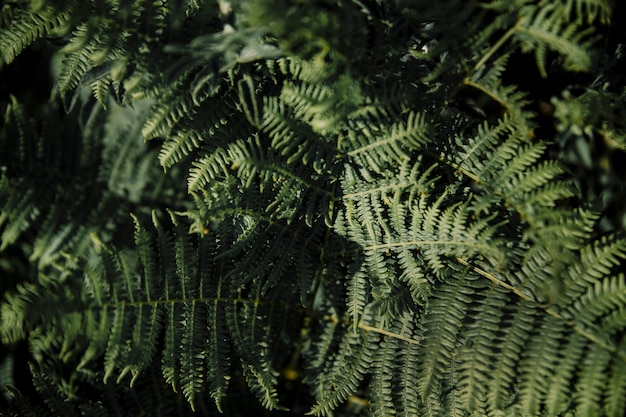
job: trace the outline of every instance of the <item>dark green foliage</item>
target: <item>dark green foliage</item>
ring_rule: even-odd
[[[18,65],[17,56],[34,43],[54,53],[54,88],[49,101],[30,114],[32,96],[0,97],[6,107],[0,136],[0,269],[7,278],[2,284],[0,383],[11,385],[8,415],[229,415],[518,416],[622,416],[626,410],[626,301],[624,212],[614,206],[626,196],[616,161],[624,156],[622,46],[612,3],[600,0],[444,1],[173,1],[49,1],[3,3],[0,31],[2,66]],[[13,378],[28,362],[32,369],[32,385]],[[533,84],[515,69],[521,63],[536,78]],[[27,358],[16,351],[19,344],[29,345]],[[600,178],[584,175],[600,168]]]

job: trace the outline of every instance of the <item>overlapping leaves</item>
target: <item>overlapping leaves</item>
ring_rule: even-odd
[[[624,411],[625,372],[624,330],[625,282],[620,270],[626,246],[621,235],[593,237],[595,216],[569,202],[575,195],[562,166],[547,155],[550,142],[535,139],[525,94],[501,81],[514,47],[535,51],[539,70],[545,75],[548,50],[562,55],[565,68],[578,71],[589,67],[589,33],[581,28],[580,14],[607,17],[603,3],[486,2],[482,7],[499,16],[484,28],[461,12],[453,21],[472,31],[469,42],[446,34],[446,25],[433,18],[462,4],[451,0],[425,14],[431,2],[414,1],[414,12],[356,1],[340,11],[360,28],[345,39],[336,35],[337,18],[327,13],[326,3],[272,9],[272,2],[258,2],[247,11],[273,53],[222,65],[215,51],[199,42],[167,48],[179,61],[163,58],[168,68],[165,82],[146,77],[138,93],[160,97],[142,131],[147,140],[165,136],[159,159],[167,170],[180,165],[189,171],[185,185],[197,207],[170,215],[170,222],[156,219],[150,232],[137,220],[133,245],[117,245],[99,242],[87,258],[69,256],[56,275],[21,285],[15,294],[8,295],[2,311],[5,341],[30,336],[33,347],[78,359],[80,369],[102,368],[105,381],[134,381],[157,362],[167,383],[195,405],[205,390],[220,406],[235,367],[264,407],[277,410],[280,367],[291,357],[314,398],[310,413],[329,416],[353,395],[366,395],[374,415],[524,414],[557,416],[572,410],[582,414],[619,416]],[[453,106],[461,88],[471,89],[497,104],[500,114],[479,121]],[[128,34],[102,39],[86,28],[87,44],[100,49],[102,59],[121,58]],[[61,79],[63,90],[99,74],[92,63]],[[124,61],[115,62],[109,85],[131,87]],[[290,22],[263,21],[264,9],[271,16],[292,13]],[[26,310],[49,294],[39,308],[51,315],[43,318]],[[196,39],[228,43],[225,32]],[[188,7],[187,15],[203,20],[199,7]],[[179,22],[181,7],[173,7],[173,27]],[[373,62],[381,75],[359,68]],[[302,331],[304,342],[293,350],[291,344]],[[281,57],[275,45],[284,45],[290,57]],[[362,36],[385,25],[382,35]],[[578,18],[570,25],[563,16],[571,14]],[[307,20],[312,28],[292,27]],[[401,32],[403,22],[416,33]],[[480,6],[470,2],[465,13]],[[305,11],[321,18],[315,23]]]

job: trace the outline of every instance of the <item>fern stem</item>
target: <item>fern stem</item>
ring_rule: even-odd
[[[626,354],[618,350],[618,348],[605,342],[592,333],[578,326],[576,322],[572,320],[568,320],[556,311],[550,308],[544,307],[542,308],[547,314],[556,319],[562,320],[576,332],[591,342],[604,349],[614,354],[616,354],[622,359],[626,360]],[[457,257],[456,260],[461,264],[472,269],[472,270],[495,284],[507,289],[515,294],[525,301],[536,303],[536,301],[513,286],[501,280],[490,273],[482,269],[471,264],[463,258]]]
[[[516,25],[510,28],[487,52],[476,64],[473,69],[474,73],[479,69],[500,49],[513,35],[518,29],[523,22],[523,18],[520,18]]]
[[[441,155],[439,159],[442,162],[446,164],[454,169],[458,172],[464,175],[469,178],[477,184],[481,184],[482,182],[481,178],[478,176],[464,169],[458,164],[453,162],[453,161],[446,159],[444,155]]]
[[[473,81],[469,77],[464,79],[463,83],[467,86],[477,89],[502,106],[507,112],[510,111],[510,107],[501,99],[495,95],[490,90],[486,88],[482,85]]]
[[[377,327],[367,325],[360,321],[357,326],[359,328],[366,331],[370,331],[388,336],[394,338],[407,342],[411,344],[420,345],[419,341],[387,330]]]
[[[496,277],[492,274],[482,269],[471,264],[466,260],[457,256],[456,260],[462,265],[471,268],[475,272],[499,286],[503,287],[519,296],[522,300],[530,302],[535,302],[537,301],[525,294],[521,291],[515,287],[503,281]]]

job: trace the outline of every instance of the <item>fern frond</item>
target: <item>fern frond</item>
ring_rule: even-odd
[[[421,335],[422,346],[419,352],[419,374],[417,380],[418,391],[422,401],[426,402],[431,395],[441,397],[442,384],[449,366],[453,360],[453,353],[456,348],[457,335],[461,328],[464,320],[467,305],[472,302],[472,296],[475,291],[472,284],[477,279],[466,271],[461,273],[459,277],[450,279],[439,287],[434,289],[424,316],[428,324]]]
[[[357,121],[347,137],[342,142],[347,157],[364,170],[370,170],[378,174],[394,164],[399,164],[408,159],[411,152],[422,147],[432,140],[429,136],[429,128],[423,114],[410,113],[405,121],[399,122],[390,127],[378,127]]]
[[[496,229],[491,224],[493,217],[470,219],[469,205],[455,204],[445,208],[447,194],[445,192],[435,201],[429,200],[428,193],[432,179],[432,166],[423,171],[419,164],[413,165],[405,164],[395,179],[373,183],[363,179],[355,172],[347,176],[343,185],[343,203],[335,224],[335,230],[359,248],[357,253],[353,254],[348,267],[348,308],[356,324],[364,308],[370,300],[365,291],[370,289],[375,302],[393,311],[394,298],[404,293],[394,282],[398,272],[417,289],[422,286],[414,301],[420,303],[428,292],[428,281],[423,279],[424,272],[430,274],[429,281],[435,273],[442,277],[446,275],[447,267],[443,257],[462,257],[482,254],[496,264],[504,263],[504,254],[482,244],[485,239],[492,239]],[[404,205],[393,205],[393,201],[404,201]],[[407,266],[407,270],[399,270],[399,266]],[[405,304],[399,297],[400,306]],[[396,256],[402,261],[399,265]]]
[[[151,163],[152,154],[146,151],[141,139],[128,123],[128,115],[115,106],[116,125],[108,124],[114,117],[103,112],[99,106],[91,107],[85,103],[72,110],[66,119],[62,119],[55,104],[44,110],[45,118],[38,132],[31,126],[25,129],[19,125],[27,126],[25,115],[21,114],[22,122],[11,121],[5,125],[0,137],[1,147],[7,151],[4,157],[34,168],[29,174],[22,174],[20,168],[9,163],[6,178],[12,178],[11,186],[19,186],[24,192],[0,197],[4,205],[3,214],[5,218],[3,231],[7,239],[2,242],[8,246],[25,231],[21,218],[30,217],[31,227],[37,228],[28,255],[41,266],[49,265],[64,251],[72,249],[77,257],[82,256],[90,245],[89,233],[94,229],[113,224],[127,223],[126,209],[132,204],[136,204],[151,190],[152,184],[146,180],[145,174],[158,171],[158,167]],[[14,128],[23,133],[14,135],[19,141],[14,145],[5,141],[14,141],[12,136]],[[71,145],[74,152],[70,152],[64,147]],[[8,110],[16,116],[12,107]],[[135,114],[138,121],[142,118]]]
[[[357,106],[361,105],[363,98],[360,90],[360,86],[349,77],[341,77],[330,85],[302,83],[298,85],[290,82],[285,82],[281,90],[280,99],[286,104],[292,108],[296,116],[304,122],[308,124],[313,132],[323,135],[334,135],[340,130],[346,117],[352,113]]]
[[[319,257],[320,225],[316,224],[312,230],[302,223],[294,230],[279,223],[273,223],[260,215],[240,216],[236,217],[235,224],[239,223],[240,231],[233,235],[229,234],[231,240],[230,247],[224,250],[224,256],[237,261],[237,265],[231,272],[231,278],[236,285],[241,285],[255,278],[261,285],[262,294],[266,294],[272,288],[296,284],[298,289],[301,300],[308,300],[316,273],[315,268],[311,268],[311,260]]]
[[[338,346],[335,360],[346,365],[339,367],[335,367],[327,375],[321,375],[313,382],[319,386],[316,390],[317,403],[313,406],[308,414],[320,416],[327,416],[338,406],[346,400],[348,396],[356,392],[359,384],[364,377],[371,365],[374,352],[378,345],[379,335],[373,332],[347,331]]]
[[[545,403],[546,409],[550,415],[559,415],[563,414],[571,401],[568,384],[575,378],[575,373],[583,355],[586,342],[582,336],[576,334],[571,337],[560,353],[556,363],[557,365],[546,394]]]
[[[28,331],[26,322],[33,319],[29,316],[27,306],[37,298],[37,289],[35,285],[31,283],[25,283],[16,286],[15,292],[7,294],[0,310],[0,316],[3,326],[0,334],[2,342],[6,344],[16,343],[18,341],[24,339]]]
[[[184,323],[191,329],[186,332],[182,340],[182,346],[186,347],[183,351],[181,357],[181,379],[180,383],[182,393],[192,406],[192,411],[197,401],[198,392],[200,393],[205,380],[205,370],[207,366],[205,356],[206,348],[205,344],[208,337],[208,328],[206,324],[207,317],[206,306],[204,303],[200,303],[192,302],[185,311],[184,318]],[[214,392],[213,396],[219,398],[219,392]]]
[[[278,373],[272,368],[269,359],[268,344],[258,336],[265,330],[257,331],[255,323],[257,318],[269,313],[256,302],[251,305],[244,305],[241,309],[237,306],[232,306],[226,310],[226,322],[235,347],[240,355],[243,369],[243,374],[252,392],[266,409],[280,409],[276,389]],[[249,346],[255,346],[254,350],[249,350]],[[251,314],[252,320],[248,319]]]
[[[29,225],[40,223],[43,217],[44,229],[38,238],[43,239],[51,227],[61,225],[71,228],[77,225],[66,221],[67,210],[81,210],[80,204],[74,205],[82,192],[79,186],[75,187],[71,199],[63,196],[69,192],[61,190],[61,179],[65,175],[72,176],[82,168],[81,159],[90,160],[100,149],[85,147],[85,151],[91,153],[87,155],[67,153],[67,160],[59,159],[60,151],[53,140],[56,130],[47,130],[60,122],[52,109],[48,110],[49,123],[43,126],[42,139],[33,127],[28,125],[28,119],[17,100],[13,100],[12,104],[7,107],[6,122],[0,136],[1,145],[8,163],[7,170],[3,172],[2,190],[4,194],[0,199],[3,205],[1,219],[3,224],[2,237],[2,248],[5,249],[16,241]],[[42,250],[52,243],[49,239],[45,239],[35,246],[33,257],[39,258]],[[67,140],[79,149],[82,140],[78,135],[74,135]],[[23,166],[40,167],[41,172],[22,173]],[[97,175],[91,168],[85,167],[84,174]],[[67,241],[60,235],[54,237],[58,243]],[[51,211],[52,203],[59,203],[58,208]],[[46,178],[42,181],[41,176],[47,172]],[[16,192],[17,188],[23,191]]]
[[[394,362],[399,348],[400,341],[392,337],[384,337],[378,348],[378,353],[374,358],[371,371],[373,375],[369,388],[371,393],[370,396],[371,407],[370,408],[372,415],[376,417],[394,415],[395,411],[393,393],[393,381],[394,377],[393,372],[395,370],[387,365]]]
[[[570,309],[570,314],[575,320],[583,322],[587,326],[595,323],[604,316],[620,308],[624,303],[626,299],[626,282],[622,274],[617,276],[611,276],[595,282],[593,286],[589,286],[587,293],[580,297]]]
[[[536,324],[536,335],[531,333],[531,337],[522,355],[520,362],[519,404],[522,411],[529,415],[538,415],[543,400],[549,388],[549,370],[553,368],[555,359],[554,353],[558,351],[563,329],[562,325],[553,320],[548,319]]]
[[[282,50],[288,51],[290,56],[296,57],[307,64],[311,69],[310,73],[319,80],[328,79],[334,76],[346,66],[352,64],[346,59],[354,48],[361,50],[366,47],[364,42],[367,14],[367,8],[359,9],[357,4],[347,3],[331,11],[322,4],[311,4],[303,5],[301,12],[292,16],[290,12],[290,4],[286,2],[257,2],[246,11],[246,18],[253,22],[273,22],[271,29],[273,36],[277,37]],[[318,24],[312,26],[306,23],[314,19]],[[350,31],[344,30],[350,27]]]
[[[270,74],[275,79],[278,77],[287,76],[311,86],[327,81],[328,73],[319,67],[319,62],[313,62],[309,60],[304,60],[293,56],[289,56],[274,60],[270,60],[265,63]]]
[[[5,64],[9,64],[25,49],[35,41],[50,33],[55,32],[61,33],[67,30],[67,26],[70,20],[68,11],[63,11],[56,13],[47,10],[39,12],[35,12],[18,8],[11,16],[9,24],[5,27],[0,27],[0,57]],[[12,5],[6,5],[6,9],[11,9]],[[2,14],[6,13],[3,6]]]
[[[161,392],[162,382],[157,373],[151,370],[138,381],[132,390],[126,387],[118,385],[104,385],[94,381],[93,375],[82,373],[74,374],[72,382],[62,384],[58,376],[49,373],[47,369],[39,370],[32,366],[31,371],[35,393],[20,392],[15,389],[10,390],[13,401],[2,413],[8,416],[26,417],[63,415],[69,417],[92,416],[107,416],[116,415],[122,417],[129,417],[152,413],[182,417],[188,415],[192,411],[181,403],[181,396],[173,392]],[[204,416],[214,415],[217,411],[210,403],[199,399],[199,409],[197,413]],[[80,389],[88,389],[92,392],[93,400],[88,403],[81,402],[77,397],[76,393],[77,387],[73,385],[80,385]],[[235,412],[245,412],[237,404],[233,403]]]
[[[489,393],[488,383],[493,376],[491,375],[492,369],[489,364],[494,363],[494,352],[491,348],[496,341],[499,331],[502,327],[503,307],[508,303],[508,293],[499,287],[494,286],[481,290],[487,292],[476,307],[476,314],[471,307],[469,313],[476,320],[461,333],[460,338],[463,344],[456,356],[455,360],[459,364],[455,364],[457,385],[458,392],[456,401],[459,408],[470,412],[482,408]]]
[[[187,87],[183,79],[177,82],[174,87],[170,89],[158,104],[153,108],[151,116],[147,119],[142,129],[142,134],[146,141],[161,136],[167,136],[174,126],[190,112],[195,107],[192,98],[183,93]]]
[[[576,299],[582,295],[586,289],[590,289],[597,285],[603,277],[610,275],[626,256],[626,241],[622,238],[615,236],[604,236],[599,240],[589,244],[582,248],[580,252],[580,261],[572,265],[565,276],[564,284],[566,298],[572,300]]]
[[[609,417],[618,417],[626,407],[626,361],[622,355],[612,356],[608,371],[609,377],[604,393],[604,410]],[[626,338],[622,337],[618,350],[618,352],[626,352]]]
[[[366,268],[362,266],[364,263],[361,257],[352,260],[347,270],[348,276],[345,281],[347,289],[346,298],[347,313],[349,314],[355,331],[362,316],[366,306],[370,300],[371,285],[368,282]]]
[[[158,255],[152,246],[151,238],[145,229],[135,227],[135,242],[137,249],[137,260],[142,269],[141,280],[138,284],[145,295],[147,303],[139,305],[137,310],[137,320],[134,326],[131,339],[138,348],[130,352],[127,358],[127,364],[120,373],[121,379],[129,370],[132,376],[131,385],[132,386],[153,357],[157,347],[157,338],[161,332],[164,310],[161,304],[152,304],[158,300],[160,290],[157,280],[147,279],[158,274],[156,257]],[[97,283],[91,287],[98,290],[103,287],[102,283]],[[101,326],[106,324],[107,315],[103,313]],[[95,299],[100,303],[106,302],[101,296]],[[139,224],[139,220],[134,216],[135,224]]]
[[[20,194],[11,187],[7,178],[7,180],[1,182],[2,186],[0,189],[4,195],[12,196],[3,201],[3,212],[0,218],[0,223],[3,227],[2,232],[2,245],[0,245],[0,250],[4,250],[10,245],[16,242],[29,226],[32,221],[36,221],[40,215],[39,210],[34,209],[33,204],[38,202],[41,197],[45,202],[48,195],[44,194],[36,195],[35,190],[29,190]],[[15,215],[10,214],[15,212]]]
[[[475,88],[485,94],[492,100],[501,106],[503,110],[519,121],[519,126],[521,135],[530,136],[532,134],[530,121],[533,115],[527,108],[529,103],[524,93],[520,91],[516,86],[512,85],[508,86],[501,83],[501,79],[492,84],[486,83],[484,79],[472,80],[464,80],[465,85]]]
[[[495,410],[506,409],[514,400],[514,394],[511,387],[516,386],[516,370],[535,322],[536,311],[527,304],[521,303],[507,310],[502,322],[510,331],[504,332],[498,339],[496,343],[501,354],[497,356],[493,365],[492,376],[489,380],[488,385],[487,401],[490,409]]]
[[[201,161],[206,161],[206,157],[200,157],[199,149],[204,145],[211,150],[232,140],[236,135],[231,136],[225,132],[231,130],[232,126],[227,126],[229,120],[235,115],[234,104],[229,105],[232,99],[230,95],[208,98],[200,104],[191,104],[188,99],[183,99],[174,92],[170,100],[165,102],[172,102],[173,107],[163,107],[159,106],[153,109],[158,117],[147,121],[142,130],[145,139],[149,140],[161,136],[166,136],[159,155],[159,160],[164,169],[169,169],[184,158],[191,154],[195,154],[195,160],[191,163],[197,167],[191,169],[189,183],[193,183],[192,178],[196,176],[206,176],[199,167],[205,164]],[[248,125],[241,125],[239,135],[246,137],[251,133]],[[189,187],[190,191],[198,190],[200,186]],[[189,119],[189,113],[194,114],[193,123]]]
[[[11,103],[7,106],[4,116],[4,124],[2,132],[2,141],[0,145],[4,155],[13,155],[13,158],[7,158],[7,166],[2,172],[0,185],[2,193],[0,200],[3,208],[0,217],[0,226],[2,226],[2,242],[0,250],[6,249],[10,244],[14,243],[25,230],[30,222],[36,220],[41,214],[32,208],[32,202],[37,200],[36,190],[25,190],[21,193],[17,192],[15,185],[11,178],[11,170],[19,170],[22,166],[32,164],[37,157],[36,133],[16,99],[12,96]],[[47,194],[40,197],[49,197]]]
[[[289,165],[300,162],[305,165],[312,166],[317,173],[321,173],[327,170],[332,164],[336,149],[323,137],[317,136],[307,124],[294,120],[292,116],[293,109],[285,105],[284,101],[274,97],[264,100],[264,121],[261,129],[271,138],[271,147],[284,157]]]
[[[530,6],[524,14],[532,17],[517,27],[516,35],[521,44],[522,51],[534,51],[539,70],[542,76],[546,77],[546,55],[548,50],[556,51],[564,57],[564,68],[573,71],[588,71],[591,67],[591,58],[589,52],[591,44],[590,36],[593,30],[589,29],[582,30],[578,24],[569,24],[567,20],[561,20],[560,9],[554,5],[544,5],[536,8]]]
[[[584,23],[591,24],[597,19],[603,24],[607,24],[610,23],[613,9],[612,5],[609,1],[603,0],[566,0],[562,7],[563,21],[569,21],[573,20],[578,24]]]
[[[262,137],[256,135],[243,140],[238,140],[230,144],[227,151],[230,155],[231,169],[236,170],[237,177],[242,181],[245,188],[251,188],[256,182],[260,183],[260,192],[271,194],[273,202],[269,203],[264,209],[272,218],[285,219],[290,223],[298,218],[304,218],[306,223],[310,226],[320,218],[329,219],[331,193],[325,189],[324,178],[312,172],[309,166],[297,166],[290,170],[281,165],[281,158],[271,149],[267,149],[264,145]],[[211,169],[214,173],[221,167],[216,167]],[[215,159],[218,164],[222,163],[219,159]],[[220,155],[219,149],[216,155]],[[197,171],[197,175],[202,173]]]
[[[180,348],[185,327],[179,325],[184,319],[185,302],[180,303],[170,302],[165,305],[164,324],[164,345],[161,368],[165,381],[177,392],[180,388],[180,372],[177,352]],[[182,289],[177,285],[183,280],[192,278],[191,276],[185,277],[177,276],[177,257],[180,261],[183,254],[176,252],[174,239],[160,223],[154,215],[153,220],[158,233],[157,239],[158,251],[161,260],[160,267],[160,274],[162,278],[162,293],[167,300],[175,300],[181,298]]]
[[[328,359],[336,352],[336,348],[341,339],[342,335],[343,324],[337,315],[330,316],[330,314],[318,323],[314,323],[317,329],[306,328],[310,335],[311,344],[307,351],[305,366],[308,372],[302,381],[316,389],[320,388],[315,379],[329,372],[333,365],[333,361]]]
[[[607,350],[600,346],[593,344],[588,347],[579,369],[578,381],[574,395],[574,399],[577,411],[584,415],[597,415],[601,413],[601,406],[603,395],[606,389],[606,385],[608,377],[607,372],[607,368],[611,358],[611,354]]]
[[[75,51],[64,55],[62,61],[63,64],[57,77],[56,84],[56,88],[64,99],[70,92],[75,97],[77,92],[72,91],[78,87],[85,76],[94,69],[94,64],[91,60],[91,56],[93,52],[93,46],[89,44],[83,46],[81,41],[79,46]],[[87,26],[76,27],[75,33],[79,36],[88,30]],[[94,79],[106,75],[106,66],[104,71],[97,71],[93,73]],[[65,99],[65,108],[69,110],[74,99],[69,100]]]
[[[51,405],[25,411],[53,414],[200,414],[269,415],[291,406],[293,414],[404,416],[622,416],[625,407],[626,283],[623,273],[626,242],[619,233],[609,235],[570,182],[577,174],[554,158],[568,138],[583,135],[608,148],[623,140],[622,112],[621,76],[594,81],[577,101],[563,95],[552,116],[542,106],[540,118],[530,111],[569,82],[569,75],[540,93],[512,67],[533,52],[542,75],[553,75],[548,58],[560,54],[565,72],[590,70],[595,37],[584,25],[610,20],[612,12],[606,0],[368,1],[161,1],[157,2],[22,0],[9,8],[31,5],[52,24],[28,21],[22,11],[0,19],[0,35],[12,30],[5,56],[13,59],[26,45],[47,34],[62,34],[66,44],[56,88],[69,113],[67,122],[48,110],[40,130],[12,100],[0,133],[0,195],[1,269],[14,252],[33,263],[22,278],[2,284],[0,337],[5,345],[25,340],[38,368],[57,378],[41,392]],[[54,387],[94,400],[77,408],[71,399],[55,395]],[[616,52],[605,60],[616,67],[622,58]],[[132,99],[139,111],[121,110]],[[83,101],[87,91],[101,103]]]
[[[485,193],[477,193],[475,209],[481,211],[489,211],[491,207],[501,204],[507,209],[518,213],[523,223],[527,224],[526,241],[540,243],[535,249],[548,248],[550,255],[555,259],[568,257],[565,252],[579,249],[584,243],[583,237],[593,221],[593,215],[584,211],[575,212],[559,209],[559,202],[574,195],[571,185],[557,179],[563,174],[563,167],[558,163],[542,159],[547,145],[540,143],[527,143],[525,138],[515,135],[506,136],[506,132],[515,129],[517,133],[525,130],[514,128],[518,123],[515,119],[505,116],[497,125],[491,128],[488,124],[478,128],[476,137],[466,142],[457,140],[458,144],[465,144],[460,152],[462,161],[458,166],[453,162],[452,166],[457,167],[480,188],[484,187]],[[487,162],[480,159],[481,149],[492,142],[497,148]],[[553,209],[537,211],[536,203],[540,202]],[[559,244],[567,239],[567,246]]]
[[[135,250],[121,250],[108,247],[98,240],[96,250],[89,255],[90,262],[86,270],[86,286],[78,296],[85,311],[82,322],[72,322],[72,330],[78,326],[81,332],[75,333],[68,327],[62,345],[76,343],[82,331],[86,339],[65,354],[70,355],[83,348],[80,368],[92,368],[96,359],[103,355],[104,381],[114,378],[119,382],[130,372],[133,384],[140,379],[157,355],[158,341],[163,335],[162,372],[166,382],[182,393],[192,407],[200,401],[199,394],[207,385],[219,408],[225,395],[231,370],[230,347],[231,341],[242,360],[246,379],[263,404],[271,408],[279,408],[275,392],[277,368],[285,352],[291,348],[291,337],[298,330],[297,323],[286,318],[293,318],[293,311],[287,300],[297,294],[295,286],[283,285],[273,302],[258,302],[270,289],[255,283],[249,289],[250,300],[242,298],[242,284],[229,283],[225,280],[231,267],[216,260],[217,245],[188,234],[186,227],[172,215],[171,226],[164,225],[155,217],[156,235],[147,231],[135,217]],[[62,312],[42,327],[42,333],[59,325],[70,326]],[[247,354],[250,344],[260,347],[258,354]],[[110,331],[102,332],[103,326],[110,327]],[[11,319],[3,313],[3,320]],[[211,358],[217,362],[208,363]]]
[[[382,337],[379,348],[384,350],[384,355],[375,355],[372,373],[372,381],[370,385],[370,406],[373,411],[374,415],[398,415],[403,416],[418,415],[418,408],[420,404],[417,386],[414,382],[418,374],[418,364],[410,358],[411,354],[416,354],[419,348],[419,342],[411,343],[392,335],[403,335],[416,342],[415,321],[416,317],[410,313],[406,313],[401,317],[395,319],[389,326],[389,333]],[[400,390],[393,390],[397,386]]]
[[[208,132],[199,132],[194,129],[190,130],[178,130],[172,135],[168,135],[168,137],[162,146],[159,155],[159,161],[164,169],[168,169],[181,160],[192,151],[200,147],[204,140],[204,138],[210,136]]]
[[[214,152],[204,156],[192,162],[192,166],[189,172],[187,188],[192,193],[196,193],[201,192],[211,185],[214,185],[214,181],[218,178],[228,177],[233,163],[226,148],[218,147]]]
[[[404,346],[397,354],[395,363],[396,369],[393,380],[401,387],[400,391],[394,392],[395,403],[398,415],[407,417],[418,414],[418,409],[421,405],[419,399],[418,387],[415,383],[419,374],[419,364],[414,359],[413,355],[417,355],[420,348],[418,344],[412,343]],[[404,334],[416,340],[417,333],[415,316],[410,314],[396,323],[397,333]]]
[[[545,151],[545,145],[541,143],[531,144],[524,144],[523,139],[518,137],[509,137],[505,142],[501,144],[491,160],[487,161],[480,159],[481,149],[492,143],[498,143],[501,133],[513,128],[517,124],[513,119],[505,118],[493,130],[485,126],[477,131],[478,136],[469,143],[468,150],[461,150],[461,157],[463,161],[460,165],[474,179],[481,182],[485,180],[499,194],[513,196],[512,201],[518,201],[523,199],[522,194],[532,190],[537,190],[562,173],[562,167],[555,162],[547,161],[540,165],[536,163]],[[563,197],[572,194],[563,192]]]

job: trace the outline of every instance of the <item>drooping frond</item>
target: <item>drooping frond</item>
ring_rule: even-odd
[[[271,147],[282,156],[287,157],[286,162],[291,163],[301,163],[312,167],[318,173],[329,169],[336,152],[333,145],[322,137],[317,136],[308,125],[292,119],[291,115],[294,110],[305,114],[310,112],[310,106],[299,106],[295,108],[286,105],[283,101],[277,98],[273,98],[264,103],[264,123],[262,128],[271,140]]]
[[[97,395],[91,403],[85,404],[76,400],[75,393],[59,388],[59,382],[53,376],[42,371],[38,373],[32,366],[33,382],[37,396],[30,395],[10,388],[12,402],[7,410],[3,410],[3,415],[31,417],[40,416],[48,417],[62,415],[69,417],[92,416],[107,416],[114,415],[128,417],[147,414],[165,414],[175,416],[187,416],[191,411],[186,407],[180,407],[181,394],[172,392],[161,392],[162,382],[161,374],[151,369],[135,383],[132,389],[122,385],[106,384],[93,381],[93,375],[85,374],[79,376],[75,382],[83,389],[88,387]],[[198,401],[199,407],[198,415],[207,416],[214,415],[219,411],[208,401],[199,397]],[[241,413],[246,412],[235,403],[231,403],[225,410]]]
[[[454,351],[458,348],[455,343],[458,339],[457,335],[461,328],[467,306],[471,301],[473,289],[464,282],[475,278],[463,272],[459,279],[443,284],[440,289],[432,295],[425,317],[429,324],[422,332],[424,345],[419,354],[420,360],[418,379],[418,391],[421,398],[424,403],[434,393],[439,394],[443,384],[443,379],[453,360]]]
[[[0,12],[3,15],[10,15],[10,19],[7,25],[0,26],[0,54],[3,64],[10,64],[21,52],[35,41],[41,38],[45,35],[57,32],[62,32],[68,29],[69,17],[69,11],[65,10],[54,11],[47,8],[38,12],[29,10],[29,6],[24,2],[12,2],[3,6]]]
[[[202,238],[187,233],[187,229],[172,216],[172,226],[164,225],[154,216],[156,233],[144,228],[136,218],[135,249],[122,250],[106,246],[96,238],[96,247],[90,254],[84,270],[84,281],[70,293],[62,293],[58,296],[71,297],[76,307],[73,311],[60,312],[41,325],[42,337],[62,325],[79,326],[66,332],[58,342],[61,346],[73,346],[70,354],[82,356],[78,369],[92,369],[102,359],[104,383],[113,380],[122,381],[127,374],[131,375],[131,385],[142,378],[148,367],[160,357],[163,378],[174,390],[182,393],[193,408],[198,402],[200,392],[207,387],[219,408],[228,388],[229,375],[235,365],[231,352],[237,352],[248,385],[267,408],[279,407],[275,391],[277,368],[284,352],[291,348],[289,341],[298,331],[298,323],[292,319],[298,312],[296,303],[291,304],[290,299],[297,295],[295,284],[270,287],[231,279],[236,270],[230,262],[221,262],[216,241],[209,236]],[[11,316],[19,315],[20,298],[13,301],[14,314],[3,309],[3,320],[7,323]],[[22,314],[22,320],[37,320]],[[156,348],[160,343],[164,343],[162,353]],[[14,337],[4,332],[3,338]],[[102,328],[109,328],[110,332],[102,332]]]
[[[210,233],[213,228],[230,229],[225,235],[224,241],[229,243],[220,256],[233,261],[236,265],[228,272],[233,285],[248,285],[252,280],[259,281],[259,290],[265,295],[272,287],[284,285],[288,282],[296,286],[304,305],[310,297],[316,270],[313,265],[319,252],[322,235],[321,223],[319,218],[311,228],[306,224],[302,207],[298,217],[286,216],[281,212],[274,212],[267,205],[276,194],[274,187],[262,191],[255,187],[242,190],[238,184],[232,180],[221,186],[216,186],[201,195],[195,196],[199,211],[193,217],[201,231]],[[242,193],[246,198],[237,209],[231,206],[233,199],[241,198]],[[299,218],[290,225],[290,218]]]
[[[515,34],[520,42],[523,51],[534,51],[537,63],[541,74],[546,77],[546,55],[549,50],[558,52],[564,59],[563,66],[569,70],[578,71],[588,71],[592,63],[589,51],[591,45],[590,30],[581,30],[579,25],[569,22],[569,15],[563,15],[561,9],[553,5],[547,6],[545,5],[541,7],[529,6],[524,10],[524,19],[517,27]]]
[[[125,155],[119,156],[105,153],[105,144],[101,142],[110,132],[103,130],[106,115],[94,109],[81,130],[75,114],[66,122],[61,122],[54,107],[48,109],[47,118],[41,127],[33,126],[21,105],[14,99],[5,115],[5,122],[0,140],[3,154],[10,156],[2,173],[2,213],[0,222],[2,229],[2,250],[17,242],[27,229],[36,233],[29,257],[44,266],[50,264],[60,251],[72,248],[80,253],[91,228],[107,225],[107,218],[112,221],[123,212],[127,197],[121,188],[132,185],[128,183],[121,184],[115,180],[114,159],[120,157],[122,162]],[[67,130],[63,141],[59,140],[59,126],[65,126]],[[103,180],[101,176],[109,167],[111,177]],[[94,143],[84,140],[84,135],[93,135]],[[93,200],[87,189],[100,197]],[[68,153],[65,146],[70,146],[73,151]],[[24,170],[25,166],[35,169]],[[135,154],[140,149],[132,149]]]
[[[0,138],[2,150],[8,161],[2,173],[2,212],[0,224],[2,228],[2,250],[14,243],[28,230],[35,235],[29,255],[43,267],[54,261],[61,251],[74,250],[76,255],[84,253],[90,231],[117,222],[128,222],[119,218],[125,209],[141,200],[143,192],[151,187],[139,176],[131,180],[132,170],[154,171],[154,165],[147,160],[149,156],[137,133],[118,149],[117,135],[132,133],[124,130],[124,124],[119,125],[120,130],[112,129],[108,122],[107,115],[97,107],[91,109],[85,104],[86,120],[78,121],[79,109],[67,120],[60,119],[55,105],[46,110],[46,119],[41,126],[33,126],[21,105],[14,99],[5,114],[5,122]]]
[[[591,23],[598,18],[602,24],[610,23],[612,11],[611,2],[604,0],[566,0],[561,12],[564,20],[570,20],[573,15],[577,23]]]
[[[329,415],[333,409],[346,400],[348,396],[355,392],[373,362],[374,348],[378,346],[379,335],[375,332],[359,330],[355,332],[349,331],[343,332],[344,336],[339,340],[336,352],[336,357],[326,358],[336,364],[329,372],[320,375],[309,383],[317,385],[315,392],[318,402],[312,408],[309,414],[318,415]]]

